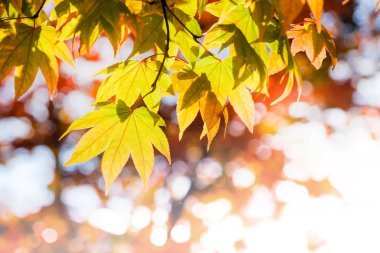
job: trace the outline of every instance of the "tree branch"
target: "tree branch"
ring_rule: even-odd
[[[42,4],[41,5],[37,11],[33,16],[29,16],[13,18],[14,17],[4,18],[0,18],[0,22],[3,21],[11,20],[22,19],[32,19],[34,20],[38,18],[40,13],[42,10],[42,9],[46,2],[46,0],[43,0]]]
[[[220,61],[221,60],[217,57],[211,52],[199,41],[197,40],[203,37],[203,35],[201,36],[199,36],[195,34],[184,24],[170,8],[167,4],[165,0],[164,2],[165,6],[170,13],[184,29],[192,36],[193,40],[197,43],[211,56],[216,59]]]
[[[188,28],[186,26],[177,16],[169,7],[165,2],[167,10],[171,13],[171,14],[180,24],[183,28],[191,34],[194,40],[196,40],[203,37],[203,35],[199,36],[195,34]]]

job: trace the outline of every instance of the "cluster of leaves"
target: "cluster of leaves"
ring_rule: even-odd
[[[221,0],[217,1],[197,0],[55,0],[54,10],[48,17],[41,8],[48,1],[2,0],[0,4],[0,79],[4,79],[15,67],[15,98],[22,96],[31,86],[40,67],[52,96],[57,86],[58,74],[57,57],[73,65],[73,57],[65,43],[66,40],[79,38],[79,54],[87,54],[99,36],[104,35],[108,38],[116,54],[128,37],[134,40],[132,52],[126,60],[111,66],[97,74],[107,76],[100,86],[96,98],[96,110],[73,123],[64,135],[73,130],[91,128],[79,142],[68,164],[83,162],[104,152],[101,166],[108,190],[130,157],[143,180],[147,181],[153,167],[155,148],[170,160],[169,144],[162,128],[166,125],[158,113],[162,96],[178,95],[176,110],[181,137],[199,113],[204,123],[201,138],[208,137],[208,147],[219,130],[222,118],[226,127],[229,120],[227,107],[231,106],[252,133],[254,125],[254,110],[253,92],[268,95],[268,81],[270,75],[281,75],[281,84],[285,86],[284,92],[274,103],[286,98],[297,83],[300,92],[301,78],[294,55],[303,50],[314,66],[319,69],[328,52],[334,65],[336,61],[335,46],[330,34],[322,25],[323,0]],[[308,18],[298,25],[291,25],[307,3],[314,18]],[[216,21],[208,30],[202,30],[198,21],[205,15],[214,16]],[[139,55],[149,52],[150,56],[144,58]]]

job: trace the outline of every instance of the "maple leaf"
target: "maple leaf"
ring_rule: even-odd
[[[192,62],[195,62],[200,54],[199,44],[196,41],[197,38],[202,36],[202,31],[198,23],[194,18],[178,8],[174,8],[171,12],[170,21],[173,25],[175,29],[175,33],[171,34],[174,42],[179,46],[181,51],[185,57],[187,59]]]
[[[271,103],[271,105],[277,104],[278,103],[287,97],[291,92],[295,83],[297,84],[298,92],[298,96],[297,100],[301,99],[300,98],[302,87],[302,80],[301,75],[297,66],[294,59],[292,57],[286,69],[288,69],[287,70],[280,80],[280,84],[285,85],[285,87],[283,93],[276,100]]]
[[[74,65],[71,55],[64,42],[58,39],[59,35],[55,28],[44,24],[37,26],[31,25],[24,23],[10,22],[6,25],[15,31],[12,33],[8,33],[1,28],[0,34],[6,34],[2,39],[0,47],[0,81],[15,67],[15,95],[16,99],[23,95],[31,86],[37,74],[38,68],[40,68],[45,79],[51,95],[53,95],[57,85],[58,79],[58,64],[56,57]]]
[[[165,40],[166,36],[163,36],[166,34],[164,26],[164,19],[161,15],[153,14],[151,15],[147,15],[140,18],[135,16],[134,30],[136,31],[136,38],[135,38],[133,50],[129,57],[130,58],[138,53],[143,53],[151,49],[157,45],[161,50],[165,49],[166,42]]]
[[[333,65],[335,65],[337,61],[335,49],[331,36],[323,26],[322,27],[321,33],[318,32],[316,23],[310,19],[306,19],[304,25],[297,25],[292,27],[287,33],[288,37],[293,39],[291,47],[291,51],[293,55],[297,54],[299,52],[305,51],[307,56],[315,68],[319,69],[322,65],[323,60],[327,57],[327,51],[330,55],[332,60]]]
[[[214,28],[205,35],[204,44],[207,48],[218,48],[221,50],[230,46],[230,53],[233,57],[232,64],[233,73],[235,81],[235,86],[243,82],[253,90],[257,92],[261,92],[267,95],[267,89],[268,75],[266,65],[262,58],[266,58],[268,53],[266,47],[263,43],[255,43],[251,46],[247,41],[241,31],[235,29],[230,25],[221,25]]]
[[[215,63],[210,66],[207,64],[201,66],[202,71],[198,72],[199,65],[193,69],[188,65],[184,67],[181,71],[171,76],[173,83],[176,83],[175,91],[179,94],[177,104],[177,115],[180,131],[179,138],[181,139],[183,134],[186,129],[195,119],[199,112],[204,122],[204,126],[201,138],[207,135],[208,141],[208,148],[219,129],[221,116],[223,115],[227,125],[228,119],[228,113],[225,108],[228,98],[232,106],[247,127],[252,133],[254,122],[254,104],[250,92],[245,85],[239,85],[235,87],[233,82],[230,89],[224,90],[220,93],[220,86],[226,85],[224,81],[230,81],[224,72],[228,71],[228,67],[218,64],[224,64],[219,61],[209,59],[206,61]],[[216,74],[209,74],[207,66]],[[222,71],[218,72],[220,67]],[[229,58],[226,62],[230,62]]]
[[[227,97],[230,92],[234,86],[235,82],[233,74],[232,63],[232,58],[226,58],[222,60],[216,59],[213,57],[209,56],[202,59],[195,64],[194,71],[199,77],[203,74],[206,76],[210,83],[211,89],[216,95],[219,102],[223,105],[226,103]]]
[[[211,91],[207,91],[204,95],[200,97],[199,102],[199,111],[204,122],[204,125],[201,137],[207,136],[208,142],[207,148],[209,149],[212,141],[215,137],[218,131],[219,131],[221,118],[223,116],[225,121],[225,125],[227,128],[228,120],[228,112],[226,109],[226,104],[221,104],[217,98],[216,94]],[[240,85],[229,92],[228,96],[228,100],[239,117],[246,126],[251,133],[253,132],[254,120],[254,111],[255,113],[254,103],[250,92],[244,85]]]
[[[4,11],[7,11],[9,14],[10,8],[11,5],[17,13],[22,14],[22,0],[1,0],[0,2],[1,10],[2,8],[1,13]]]
[[[106,184],[106,190],[108,193],[109,188],[129,159],[131,157],[138,172],[144,182],[147,183],[153,168],[154,162],[153,146],[160,152],[171,162],[169,146],[166,136],[160,127],[165,126],[165,123],[159,115],[150,111],[145,107],[140,107],[132,111],[123,101],[119,100],[117,104],[113,103],[101,104],[97,110],[73,122],[67,131],[63,134],[61,139],[71,131],[92,128],[84,134],[78,143],[70,159],[66,162],[66,166],[86,161],[104,152],[102,159],[101,166],[102,173]]]
[[[267,44],[270,49],[269,61],[268,66],[269,66],[268,71],[270,75],[277,73],[284,69],[288,66],[289,62],[289,58],[291,57],[291,53],[288,46],[286,45],[288,44],[287,40],[284,36],[280,39]]]
[[[317,28],[318,32],[321,32],[322,26],[321,22],[322,20],[323,8],[324,4],[324,0],[307,0],[307,2],[316,20]]]
[[[202,31],[199,24],[198,23],[195,19],[194,16],[187,14],[185,9],[183,10],[182,10],[178,8],[174,8],[169,12],[172,14],[170,20],[173,24],[176,29],[177,32],[181,30],[187,30],[193,34],[199,37],[202,35]]]
[[[176,111],[180,131],[179,134],[180,141],[184,132],[188,127],[195,119],[198,113],[200,108],[199,103],[200,100],[210,88],[210,84],[204,74],[200,77],[187,66],[181,70],[181,71],[171,75],[171,79],[175,85],[175,92],[180,94],[178,96]]]
[[[176,85],[175,91],[179,93],[176,111],[180,130],[179,137],[181,139],[184,132],[195,119],[198,113],[200,113],[205,125],[201,138],[207,135],[208,139],[208,149],[212,141],[218,131],[221,117],[226,101],[222,103],[217,99],[217,94],[212,91],[212,87],[209,80],[207,79],[206,74],[202,73],[199,76],[188,64],[179,72],[171,76],[173,81]]]
[[[226,25],[233,24],[242,32],[249,44],[259,39],[263,33],[266,25],[270,19],[272,15],[272,6],[269,1],[264,0],[256,2],[249,3],[241,2],[239,5],[229,0],[223,0],[207,5],[206,10],[219,18],[218,25],[224,24]]]
[[[240,85],[230,92],[229,96],[229,100],[234,110],[252,134],[255,120],[255,110],[254,103],[252,97],[252,96],[247,88],[244,85]]]
[[[286,0],[288,1],[280,0],[275,0],[274,3],[277,9],[281,15],[282,17],[283,28],[282,29],[283,33],[285,33],[289,26],[294,20],[299,15],[303,8],[306,0]]]
[[[221,104],[217,97],[217,96],[214,92],[210,91],[208,91],[205,96],[202,97],[199,102],[200,102],[200,113],[203,120],[206,126],[207,132],[212,131],[215,126],[219,124],[225,104]],[[208,138],[209,142],[209,147],[213,137],[212,138]],[[219,128],[218,126],[217,131]]]
[[[79,49],[81,53],[88,52],[103,30],[111,43],[116,54],[120,46],[121,37],[122,31],[120,23],[124,14],[130,13],[128,9],[122,1],[118,0],[80,0],[64,0],[57,5],[56,9],[58,18],[65,19],[65,23],[72,23],[75,25],[68,26],[69,30],[65,32],[65,38],[66,38],[80,34],[80,47]],[[73,20],[69,19],[70,13],[76,13],[77,17]]]
[[[0,0],[0,5],[3,4],[5,8],[5,10],[9,13],[16,11],[17,14],[19,14],[27,16],[33,16],[44,2],[43,0],[28,1],[18,0]]]
[[[206,7],[208,0],[197,0],[198,4],[198,11],[197,13],[200,17],[201,15],[206,8]]]
[[[210,102],[213,104],[215,103],[214,109],[214,113],[212,114],[207,111],[203,110],[200,112],[203,112],[203,117],[208,116],[210,116],[210,120],[209,118],[208,121],[213,121],[212,127],[210,128],[204,121],[203,128],[200,138],[201,139],[206,136],[207,136],[207,151],[208,149],[209,151],[212,140],[214,139],[218,132],[220,127],[220,117],[224,110],[220,106],[219,102],[218,101],[213,99],[214,97],[213,93],[208,93],[208,96],[203,99],[205,101],[205,105],[209,104]]]
[[[270,74],[274,74],[284,70],[280,83],[285,85],[283,93],[276,100],[271,103],[272,105],[277,103],[283,100],[289,95],[292,90],[295,83],[297,84],[298,92],[298,101],[301,95],[302,83],[302,78],[295,60],[291,53],[289,43],[287,37],[283,36],[278,40],[267,44],[271,51],[269,59],[269,64],[270,68],[268,70]]]
[[[162,94],[162,92],[167,90],[171,82],[169,76],[165,73],[161,73],[157,83],[158,89],[156,89],[152,92],[152,85],[157,75],[159,67],[161,63],[157,61],[145,60],[140,61],[136,60],[131,60],[113,65],[98,73],[97,75],[113,73],[103,81],[98,90],[96,98],[97,102],[107,101],[111,97],[116,96],[116,100],[123,100],[128,106],[132,106],[135,101],[137,100],[140,95],[144,97],[144,101],[150,110],[157,111],[159,107]],[[149,92],[150,94],[145,97]]]
[[[157,114],[162,98],[167,94],[178,96],[176,109],[180,138],[199,114],[203,122],[203,130],[200,136],[208,138],[207,149],[220,129],[224,117],[225,131],[229,120],[229,110],[233,109],[249,131],[253,133],[255,111],[252,97],[256,92],[268,95],[268,80],[270,75],[277,74],[285,91],[272,103],[278,102],[288,96],[296,83],[300,96],[301,75],[294,57],[297,52],[304,51],[314,66],[319,69],[329,53],[333,66],[337,62],[334,42],[330,34],[321,24],[324,2],[320,0],[161,0],[136,1],[114,0],[56,0],[49,19],[43,11],[45,0],[0,0],[0,79],[4,78],[14,69],[16,97],[20,97],[31,86],[40,68],[52,95],[56,88],[58,77],[58,63],[56,57],[72,63],[72,58],[63,40],[76,37],[80,39],[79,54],[88,53],[99,36],[105,35],[113,46],[115,56],[123,42],[130,38],[133,42],[133,49],[126,61],[110,66],[97,74],[108,75],[97,90],[96,99],[98,109],[73,123],[67,131],[91,128],[79,142],[68,164],[85,161],[103,152],[102,171],[108,189],[130,157],[145,182],[153,168],[154,146],[170,160],[169,146],[161,128],[165,123]],[[290,26],[308,3],[315,20],[308,19],[300,25]],[[146,107],[141,107],[140,103],[145,103]]]

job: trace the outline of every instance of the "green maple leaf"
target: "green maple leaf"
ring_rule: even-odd
[[[154,161],[153,146],[160,152],[171,162],[169,146],[166,136],[160,127],[165,126],[163,119],[157,114],[148,110],[145,106],[132,110],[120,100],[116,103],[110,103],[99,106],[99,110],[94,111],[75,121],[62,136],[61,139],[71,131],[76,130],[92,128],[82,136],[66,166],[86,161],[104,152],[102,159],[101,166],[102,173],[106,184],[106,191],[108,191],[110,186],[117,177],[131,156],[136,169],[143,180],[146,184],[153,169]]]
[[[40,68],[48,86],[51,95],[53,95],[57,85],[59,71],[56,56],[65,61],[73,65],[73,61],[70,52],[64,43],[58,39],[59,35],[55,28],[44,24],[39,26],[29,25],[25,23],[9,22],[5,28],[0,28],[0,38],[2,38],[0,48],[0,81],[15,67],[15,97],[18,98],[24,94],[31,86],[37,74],[39,68]],[[6,30],[11,29],[15,32],[10,32]]]
[[[152,93],[152,85],[158,73],[160,62],[147,60],[140,61],[136,60],[131,60],[113,65],[98,73],[99,74],[113,73],[104,80],[98,90],[96,100],[100,102],[106,101],[113,96],[116,96],[116,100],[123,100],[128,106],[132,106],[135,101],[136,101],[141,94],[144,98],[144,101],[151,111],[157,111],[159,107],[162,94],[162,92],[167,90],[169,87],[171,82],[169,76],[165,72],[160,74],[157,84],[158,87]],[[148,93],[151,93],[145,97],[144,97]]]

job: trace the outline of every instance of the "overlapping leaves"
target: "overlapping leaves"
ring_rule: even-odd
[[[172,75],[173,83],[176,84],[175,89],[179,94],[177,106],[177,114],[180,131],[180,138],[188,127],[195,119],[199,112],[204,122],[204,130],[201,137],[207,135],[209,143],[208,147],[219,129],[221,117],[224,116],[226,123],[228,119],[226,108],[228,101],[232,105],[235,111],[250,130],[253,131],[254,119],[254,107],[252,97],[247,87],[243,84],[238,84],[234,76],[232,66],[233,58],[226,58],[222,60],[218,60],[212,57],[208,57],[193,66],[188,65],[176,74]]]
[[[327,57],[327,51],[331,58],[333,66],[337,63],[337,58],[334,43],[328,31],[323,27],[321,27],[321,32],[318,32],[318,25],[312,20],[306,19],[304,23],[305,24],[293,26],[287,33],[288,37],[289,38],[293,39],[291,47],[292,54],[294,55],[300,52],[304,51],[309,59],[316,69],[319,69],[322,65],[323,60]]]
[[[56,16],[60,19],[60,23],[66,26],[64,35],[65,39],[78,35],[80,35],[80,49],[81,53],[88,52],[103,30],[114,48],[115,54],[119,48],[125,26],[121,22],[125,14],[129,12],[127,8],[122,1],[118,0],[64,0],[59,3],[56,8]]]
[[[104,152],[101,166],[107,189],[116,178],[130,157],[142,178],[146,183],[153,168],[154,157],[153,146],[170,160],[169,145],[162,129],[165,124],[158,114],[162,97],[169,94],[178,96],[176,108],[180,138],[199,114],[204,123],[201,138],[207,136],[209,147],[223,123],[227,127],[230,113],[232,109],[252,133],[255,120],[253,94],[260,93],[268,96],[268,77],[274,74],[281,75],[280,85],[284,86],[284,93],[273,102],[277,102],[288,96],[295,85],[301,86],[301,76],[294,55],[303,50],[314,66],[319,69],[327,53],[331,55],[332,63],[336,63],[335,47],[330,34],[321,24],[323,0],[222,0],[210,2],[203,0],[162,0],[135,1],[113,0],[58,0],[49,20],[42,10],[39,20],[36,14],[44,1],[4,1],[0,2],[0,14],[2,18],[13,19],[0,22],[0,79],[5,78],[15,67],[15,85],[17,99],[28,90],[40,68],[52,95],[56,88],[58,77],[58,64],[56,56],[72,64],[71,56],[63,40],[73,39],[73,46],[77,37],[80,41],[79,54],[87,54],[99,36],[106,35],[116,54],[123,42],[129,38],[133,42],[132,51],[125,61],[111,66],[97,74],[107,75],[99,88],[96,96],[97,110],[74,122],[64,135],[73,130],[91,128],[79,142],[68,164],[83,162]],[[300,25],[291,25],[301,12],[307,2],[314,19],[308,19]],[[211,14],[217,20],[207,28],[199,24],[200,17]]]
[[[150,110],[154,111],[158,111],[162,95],[162,92],[166,91],[169,87],[171,82],[169,77],[166,73],[162,73],[159,78],[157,84],[158,88],[152,91],[152,85],[158,73],[159,66],[161,63],[157,61],[147,60],[130,60],[125,62],[116,64],[98,73],[99,74],[104,74],[113,73],[108,77],[107,77],[98,89],[96,100],[100,102],[106,101],[115,95],[116,100],[123,100],[128,106],[132,106],[137,99],[141,96],[144,97],[144,101]]]
[[[56,56],[69,63],[74,64],[70,52],[64,43],[58,39],[59,35],[54,27],[44,24],[37,26],[30,24],[13,22],[9,22],[2,25],[0,29],[0,36],[1,40],[0,49],[0,80],[4,79],[14,67],[15,69],[15,95],[17,99],[24,94],[31,86],[36,76],[39,68],[41,69],[48,87],[52,96],[57,86],[59,69]]]

